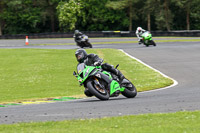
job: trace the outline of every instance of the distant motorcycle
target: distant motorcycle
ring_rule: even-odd
[[[156,44],[153,40],[152,38],[152,34],[148,31],[146,31],[140,36],[142,37],[142,41],[141,42],[147,47],[150,45],[156,46]]]
[[[92,45],[89,41],[89,40],[88,36],[83,34],[83,35],[77,37],[77,39],[74,35],[75,41],[79,47],[84,48],[82,47],[87,47],[92,48]]]

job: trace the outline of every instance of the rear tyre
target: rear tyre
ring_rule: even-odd
[[[156,44],[152,39],[151,44],[154,46],[156,46]]]
[[[131,83],[127,84],[129,85],[123,85],[125,86],[125,90],[122,92],[121,92],[123,96],[127,97],[128,98],[133,98],[137,95],[137,91],[135,86]]]
[[[94,83],[93,81],[89,81],[88,83],[87,81],[87,86],[90,92],[96,97],[101,100],[108,100],[109,99],[109,95],[108,91],[104,88],[101,88],[95,84]]]
[[[84,48],[84,45],[81,43],[80,43],[77,45],[81,48]]]
[[[92,48],[92,46],[90,42],[87,42],[89,48]]]

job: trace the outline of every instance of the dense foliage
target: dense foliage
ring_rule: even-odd
[[[139,26],[149,30],[162,30],[166,31],[175,30],[200,30],[200,0],[142,0],[0,0],[0,35],[5,34],[15,34],[32,33],[55,32],[64,32],[73,31],[74,29],[78,29],[84,31],[94,31],[117,30],[128,30],[133,31]]]

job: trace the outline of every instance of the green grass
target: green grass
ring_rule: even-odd
[[[183,111],[185,112],[180,112],[163,114],[157,113],[159,114],[147,114],[139,115],[125,116],[97,119],[75,120],[67,121],[49,122],[45,122],[21,123],[9,125],[0,125],[0,132],[3,133],[64,133],[68,132],[73,133],[200,133],[200,111],[191,112],[187,112]]]
[[[0,49],[0,93],[1,95],[0,99],[0,103],[7,102],[16,102],[24,100],[37,99],[53,97],[69,96],[78,95],[83,95],[84,88],[79,86],[78,82],[72,74],[76,68],[77,62],[74,55],[75,50],[37,49]],[[90,53],[95,53],[105,60],[103,61],[114,65],[120,64],[119,68],[126,77],[131,80],[136,87],[138,91],[142,91],[154,89],[171,85],[173,83],[170,79],[165,78],[158,73],[132,59],[119,50],[109,49],[88,49],[87,52]]]
[[[0,69],[0,94],[2,94],[0,98],[0,102],[13,101],[18,101],[26,99],[43,98],[48,97],[52,97],[69,95],[80,94],[81,90],[73,79],[72,74],[73,71],[76,67],[76,61],[74,55],[74,50],[56,50],[34,49],[0,49],[0,60],[1,64]]]

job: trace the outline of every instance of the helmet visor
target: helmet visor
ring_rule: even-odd
[[[84,54],[83,56],[83,52],[76,54],[76,57],[79,62],[82,58],[83,60]]]
[[[78,34],[80,32],[77,30],[75,30],[75,34]]]

